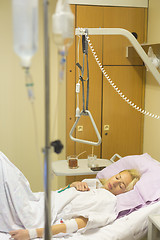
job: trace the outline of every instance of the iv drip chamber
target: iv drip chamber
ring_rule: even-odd
[[[67,1],[68,0],[58,0],[56,7],[56,11],[55,12],[52,16],[52,27],[54,36],[54,40],[55,44],[59,47],[65,46],[66,51],[66,55],[68,49],[72,43],[74,38],[74,14],[73,14]]]
[[[29,68],[31,63],[31,59],[37,50],[38,46],[38,0],[12,0],[12,5],[13,25],[13,32],[14,50],[17,55],[21,58],[21,63],[24,68]]]

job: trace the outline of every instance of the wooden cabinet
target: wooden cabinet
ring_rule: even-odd
[[[123,101],[103,76],[90,50],[89,51],[90,90],[89,97],[89,109],[94,119],[102,137],[102,144],[94,149],[95,154],[99,157],[106,158],[110,158],[114,153],[118,153],[122,156],[133,154],[141,154],[143,142],[143,116]],[[145,70],[142,61],[138,59],[132,59],[132,64],[126,57],[126,46],[130,45],[127,39],[121,36],[90,36],[90,39],[99,58],[105,69],[112,79],[123,93],[139,107],[144,107],[144,88]],[[147,11],[143,8],[115,7],[89,6],[77,5],[71,5],[75,14],[75,27],[90,27],[124,28],[132,32],[136,32],[138,36],[138,41],[141,43],[145,42],[146,37]],[[78,37],[76,37],[75,42],[71,47],[67,61],[67,100],[66,104],[67,112],[67,155],[72,154],[78,154],[83,151],[88,151],[81,157],[84,158],[91,153],[91,145],[82,144],[73,142],[69,137],[69,133],[75,121],[76,98],[75,89],[75,85],[78,80],[78,73],[76,65],[77,59],[77,51]],[[74,134],[78,138],[88,140],[97,141],[92,125],[88,117],[82,117],[77,126],[83,126],[83,131],[76,130]],[[82,65],[82,59],[81,40],[80,42],[80,57],[79,61]],[[104,125],[109,125],[109,130],[104,131]],[[82,99],[79,106],[82,110]]]
[[[103,140],[102,145],[102,157],[111,158],[116,152],[122,156],[142,153],[143,137],[143,115],[141,114],[125,102],[108,82],[106,78],[103,78],[103,100],[102,135]],[[104,68],[119,89],[133,102],[138,106],[143,107],[144,91],[144,66],[109,66]],[[104,130],[104,125],[108,125],[108,130]]]
[[[147,25],[146,16],[146,10],[143,8],[139,8],[119,7],[105,7],[104,10],[104,27],[107,28],[122,28],[127,30],[131,32],[132,33],[136,33],[137,35],[137,39],[140,43],[144,43],[146,39],[146,23]],[[119,36],[115,35],[117,36],[104,36],[103,49],[104,54],[103,55],[103,65],[141,65],[143,64],[140,58],[134,59],[132,59],[132,64],[126,57],[126,46],[130,45],[129,41],[123,36]]]

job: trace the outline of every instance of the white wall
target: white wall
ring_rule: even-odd
[[[158,160],[160,160],[160,119],[158,120],[153,119],[148,117],[145,117],[144,132],[144,152],[148,152],[150,155]],[[160,105],[159,107],[160,99],[160,86],[152,76],[150,73],[147,73],[146,88],[145,102],[145,106],[146,110],[156,114],[160,116]],[[149,3],[149,8],[148,15],[149,13],[148,24],[148,43],[160,43],[160,32],[159,28],[160,22],[160,1],[158,0],[150,0]]]
[[[42,153],[42,149],[45,145],[44,140],[45,129],[44,128],[44,49],[43,44],[44,40],[43,33],[43,1],[39,0],[39,48],[32,60],[31,72],[35,85],[35,100],[34,104],[37,121],[38,138],[38,152],[36,148],[35,125],[33,114],[32,106],[28,99],[25,84],[25,77],[24,72],[20,65],[20,60],[14,52],[13,47],[12,24],[12,17],[11,0],[1,0],[0,5],[0,77],[0,149],[24,174],[31,184],[33,191],[39,191],[43,190],[43,163],[44,157]],[[51,103],[51,140],[55,140],[59,137],[65,143],[65,93],[65,84],[61,84],[59,92],[62,94],[58,96],[59,104],[57,108],[56,106],[57,100],[56,100],[58,92],[57,75],[57,49],[53,43],[53,37],[51,31],[51,17],[54,10],[54,1],[50,1],[49,10],[50,34],[50,57]],[[55,178],[53,184],[54,189],[64,184],[64,178]],[[61,108],[61,113],[63,117],[59,115],[60,118],[58,119],[58,113],[54,113],[58,108],[60,104]],[[52,161],[57,160],[57,155],[51,154]],[[65,155],[65,149],[62,154],[58,157],[63,159]]]

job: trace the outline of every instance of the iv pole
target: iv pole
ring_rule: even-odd
[[[49,42],[48,23],[48,0],[44,0],[44,43],[45,71],[45,143],[44,156],[45,154],[44,163],[44,180],[45,200],[45,220],[44,235],[44,239],[46,240],[50,240],[51,238],[51,214],[50,216],[51,209],[50,196],[51,198],[50,189],[50,165],[49,152],[50,148],[50,144],[49,140],[50,140],[49,134],[50,126],[50,106],[49,83]]]
[[[48,20],[48,8],[49,2],[48,0],[44,0],[44,41],[45,73],[45,147],[44,152],[45,156],[44,161],[44,179],[45,201],[45,210],[44,208],[45,216],[44,237],[45,240],[51,240],[51,197],[50,184],[51,174],[50,169],[51,171],[49,155],[50,150],[50,146],[53,146],[54,150],[55,153],[59,154],[63,148],[63,145],[60,140],[57,140],[50,143],[50,135],[49,137],[50,129],[50,95],[49,88],[50,90],[49,65],[49,41]],[[55,30],[57,30],[53,32],[56,33],[58,29],[58,34],[61,33],[66,33],[62,35],[65,40],[66,37],[72,39],[72,35],[74,36],[74,32],[72,33],[73,23],[74,17],[69,8],[65,5],[63,9],[63,14],[61,14],[61,17],[59,16],[60,12],[56,12],[58,16],[58,19],[54,17],[54,21],[56,22],[54,25]],[[64,20],[64,16],[67,21],[67,24],[65,24],[65,29],[62,24]],[[66,32],[68,33],[69,31],[69,36]]]

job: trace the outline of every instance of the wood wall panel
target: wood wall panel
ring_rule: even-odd
[[[144,43],[145,41],[145,27],[146,13],[145,9],[141,8],[137,8],[115,7],[106,7],[108,8],[104,8],[104,27],[107,28],[123,28],[131,32],[136,32],[138,35],[138,39],[137,39],[139,43]],[[105,36],[104,38],[104,42],[103,49],[104,53],[103,64],[106,65],[143,65],[143,63],[139,58],[133,59],[132,59],[131,63],[126,57],[126,46],[130,46],[131,45],[129,41],[123,36]]]

